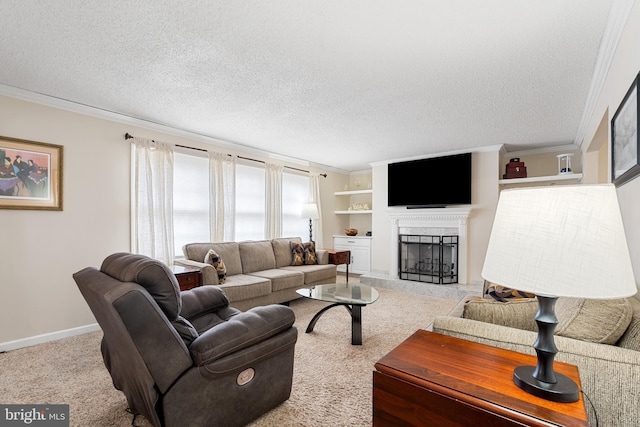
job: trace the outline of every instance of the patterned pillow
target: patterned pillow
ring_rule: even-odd
[[[291,265],[295,266],[299,266],[304,264],[305,252],[304,248],[302,244],[291,240],[290,245],[293,257]]]
[[[315,248],[315,244],[312,240],[311,242],[307,242],[302,244],[304,251],[304,264],[307,265],[313,265],[317,264],[317,258]]]
[[[225,283],[226,279],[226,268],[224,263],[220,256],[211,248],[205,256],[204,262],[210,264],[215,268],[218,275],[218,283],[221,284]]]
[[[531,293],[524,292],[498,285],[490,284],[487,289],[485,293],[489,295],[498,301],[507,302],[511,299],[518,298],[535,298],[535,294]]]

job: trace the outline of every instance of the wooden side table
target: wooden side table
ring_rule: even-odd
[[[424,425],[469,426],[587,426],[587,419],[582,394],[579,401],[572,403],[558,403],[536,397],[518,388],[512,380],[513,368],[523,365],[536,365],[536,357],[422,330],[419,330],[377,362],[373,376],[373,427],[388,426]],[[577,366],[555,361],[554,370],[570,377],[580,386]]]
[[[172,270],[178,281],[181,291],[188,290],[202,285],[202,277],[201,273],[199,269],[195,267],[184,266],[180,265],[173,265]]]
[[[349,272],[349,266],[351,259],[351,252],[348,250],[326,249],[329,254],[329,263],[337,265],[346,264],[346,281],[348,284]]]

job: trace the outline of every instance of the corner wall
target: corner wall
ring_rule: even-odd
[[[636,1],[633,6],[629,15],[604,83],[593,114],[587,125],[584,140],[581,146],[582,152],[586,154],[597,151],[601,138],[598,130],[602,122],[607,124],[608,158],[604,159],[607,163],[604,168],[600,163],[604,160],[599,158],[587,172],[589,182],[598,182],[598,169],[607,169],[608,182],[610,182],[611,170],[610,160],[611,152],[611,136],[610,121],[618,108],[628,89],[640,70],[640,2]],[[640,176],[617,189],[618,196],[637,286],[640,286],[640,224],[638,220],[640,213]]]

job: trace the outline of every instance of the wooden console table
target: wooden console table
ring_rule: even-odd
[[[533,396],[517,387],[512,379],[513,369],[520,365],[536,365],[536,357],[422,330],[419,330],[377,362],[373,376],[373,427],[430,425],[437,426],[588,426],[582,394],[579,401],[572,403],[557,403]],[[555,361],[554,370],[570,377],[580,386],[577,366]]]

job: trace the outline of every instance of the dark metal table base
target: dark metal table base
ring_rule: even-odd
[[[330,309],[337,306],[344,306],[350,314],[352,321],[352,345],[362,345],[362,327],[361,310],[364,305],[354,305],[350,306],[346,304],[338,303],[334,303],[322,309],[316,314],[314,316],[310,322],[306,330],[306,334],[312,332],[316,323],[325,312]]]

